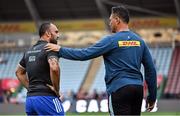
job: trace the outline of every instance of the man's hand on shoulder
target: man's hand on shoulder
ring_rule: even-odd
[[[61,46],[55,44],[49,43],[45,46],[45,50],[48,51],[53,51],[58,52],[60,50]]]

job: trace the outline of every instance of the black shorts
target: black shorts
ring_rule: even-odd
[[[141,108],[143,97],[143,86],[139,85],[128,85],[126,86],[125,86],[119,89],[115,92],[110,95],[108,101],[109,101],[108,103],[109,107],[109,111],[110,115],[140,115],[141,113]]]

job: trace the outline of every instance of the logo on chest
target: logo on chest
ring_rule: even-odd
[[[31,62],[34,62],[36,60],[36,56],[29,56],[29,60],[27,61]]]

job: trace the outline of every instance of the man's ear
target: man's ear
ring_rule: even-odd
[[[116,17],[117,24],[121,23],[121,19],[118,17]]]
[[[46,31],[46,35],[49,36],[52,34],[48,31]]]

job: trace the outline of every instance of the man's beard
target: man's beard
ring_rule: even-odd
[[[116,31],[115,30],[111,30],[112,33],[116,33]]]
[[[50,39],[50,43],[57,44],[57,40],[55,39]]]
[[[116,29],[113,27],[111,27],[111,31],[112,33],[116,33]]]

